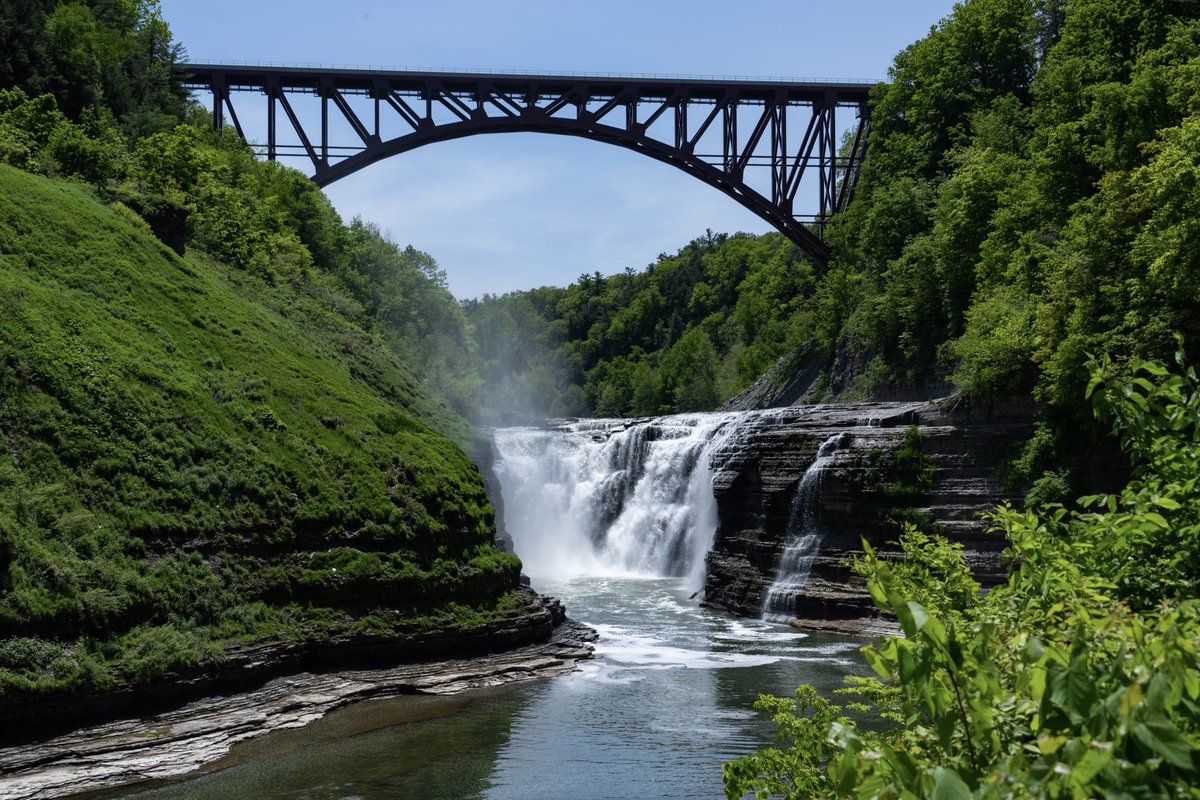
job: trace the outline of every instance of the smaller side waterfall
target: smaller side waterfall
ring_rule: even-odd
[[[820,522],[820,498],[823,475],[838,451],[851,435],[847,432],[841,432],[827,439],[821,444],[813,461],[801,478],[789,513],[788,532],[793,538],[782,554],[776,578],[765,596],[761,616],[768,621],[786,623],[796,615],[796,594],[807,585],[813,564],[820,549],[822,534]]]

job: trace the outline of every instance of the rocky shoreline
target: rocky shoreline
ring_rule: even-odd
[[[0,748],[0,800],[34,800],[89,792],[131,783],[180,777],[228,755],[235,746],[265,734],[302,727],[350,704],[406,695],[446,695],[523,680],[564,675],[574,671],[577,661],[591,658],[596,632],[565,617],[558,601],[544,600],[550,623],[544,637],[502,650],[513,638],[500,636],[492,652],[479,652],[483,642],[460,642],[461,652],[446,652],[447,642],[440,643],[441,660],[411,660],[384,666],[372,659],[373,668],[319,667],[275,676],[253,688],[203,696],[154,714],[138,714]],[[342,655],[341,664],[356,663],[353,646]]]

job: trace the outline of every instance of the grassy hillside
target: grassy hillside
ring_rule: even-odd
[[[219,656],[226,644],[270,639],[301,639],[359,632],[393,633],[472,624],[509,606],[519,564],[492,546],[492,513],[476,468],[446,435],[467,437],[464,425],[425,395],[377,334],[355,322],[355,306],[315,273],[286,279],[223,267],[203,257],[179,258],[154,238],[127,208],[103,204],[92,189],[0,168],[0,693],[146,681],[173,667]]]

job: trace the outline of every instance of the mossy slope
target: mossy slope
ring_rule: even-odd
[[[477,470],[447,434],[465,441],[467,428],[431,400],[376,336],[355,321],[355,307],[313,273],[274,283],[197,258],[178,258],[153,238],[126,209],[112,210],[85,187],[47,180],[0,166],[0,692],[105,687],[150,680],[178,666],[219,658],[230,643],[282,639],[300,640],[358,633],[393,634],[475,624],[511,608],[519,563],[492,547],[493,515]]]

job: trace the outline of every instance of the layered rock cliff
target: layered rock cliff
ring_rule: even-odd
[[[889,623],[878,618],[863,581],[851,572],[848,561],[860,553],[863,538],[885,551],[898,534],[900,518],[917,519],[963,545],[969,563],[985,586],[1004,577],[999,556],[1006,542],[991,532],[981,514],[1001,502],[1019,499],[1000,485],[996,470],[1032,429],[1032,408],[1015,404],[976,409],[954,401],[838,404],[781,408],[748,416],[733,445],[712,454],[713,484],[720,524],[707,563],[705,604],[743,615],[760,616],[767,592],[778,575],[783,552],[803,535],[813,534],[811,565],[802,587],[794,590],[794,625],[864,634],[887,628]],[[836,436],[815,495],[817,521],[805,523],[795,506],[798,488],[821,446]],[[924,470],[918,485],[905,486],[896,453],[913,449]]]

